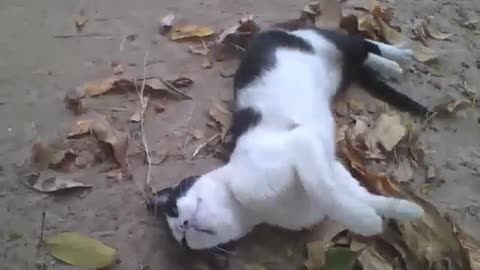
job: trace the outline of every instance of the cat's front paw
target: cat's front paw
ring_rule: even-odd
[[[350,228],[351,231],[357,234],[359,234],[363,236],[372,236],[383,233],[383,221],[381,217],[377,215],[368,215],[370,216],[365,216],[354,225],[354,227]]]

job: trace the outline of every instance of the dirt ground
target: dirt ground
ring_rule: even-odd
[[[28,155],[35,139],[45,140],[64,135],[77,118],[64,107],[63,101],[66,91],[87,81],[103,77],[110,72],[112,61],[122,64],[127,71],[142,76],[144,54],[148,53],[149,66],[146,74],[173,78],[182,75],[192,78],[195,82],[190,92],[194,100],[167,102],[165,112],[147,120],[154,122],[146,132],[150,145],[181,140],[188,131],[205,126],[207,110],[212,100],[231,92],[231,81],[220,76],[220,71],[234,68],[234,62],[219,63],[209,70],[201,66],[202,58],[188,54],[188,43],[174,43],[158,35],[156,22],[163,16],[173,12],[192,22],[209,25],[218,29],[231,25],[245,12],[256,14],[260,23],[268,24],[296,17],[305,3],[301,1],[261,1],[205,0],[201,1],[171,0],[162,1],[144,0],[65,1],[55,0],[36,1],[16,0],[1,0],[0,8],[0,166],[0,263],[6,270],[23,269],[36,269],[36,246],[39,238],[42,210],[46,211],[45,235],[50,235],[64,231],[79,231],[95,237],[117,249],[121,260],[113,269],[187,269],[198,264],[173,241],[164,223],[153,218],[145,211],[141,195],[135,182],[117,182],[106,178],[100,165],[83,172],[77,178],[93,186],[92,190],[60,196],[41,194],[25,187],[16,173],[16,167],[21,166]],[[413,19],[431,15],[441,31],[455,33],[450,42],[429,40],[430,46],[440,52],[439,67],[444,77],[430,76],[421,72],[409,72],[397,87],[425,104],[432,105],[446,95],[461,97],[463,82],[480,87],[480,37],[462,25],[471,18],[480,20],[480,2],[471,0],[406,0],[400,1],[390,0],[388,4],[395,8],[395,22],[402,26],[411,24]],[[426,158],[427,163],[435,167],[445,183],[434,187],[425,197],[441,210],[447,213],[467,232],[480,239],[480,146],[479,109],[470,109],[452,119],[435,121],[422,135],[422,142],[431,150]],[[274,263],[273,269],[291,269],[302,262],[301,254],[291,251],[301,248],[305,234],[280,232],[264,228],[256,231],[243,242],[231,261],[230,269],[242,269],[245,263]],[[210,157],[200,157],[193,160],[169,159],[158,166],[153,166],[153,184],[157,187],[167,186],[186,176],[204,172],[218,165],[218,161]],[[75,34],[72,16],[84,9],[89,19],[83,32],[101,34],[93,37],[58,38],[54,36]],[[134,99],[127,104],[116,104],[117,99],[113,98],[100,106],[133,108],[138,105]],[[48,269],[74,269],[70,267],[47,257]],[[124,37],[130,34],[138,35],[134,41],[126,43],[121,52],[120,45]],[[145,179],[146,167],[135,169],[135,179]],[[415,184],[423,184],[424,173],[418,172]],[[19,239],[11,239],[13,234],[21,235]]]

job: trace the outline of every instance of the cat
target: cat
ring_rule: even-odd
[[[327,217],[341,223],[354,233],[366,236],[376,235],[383,231],[383,217],[408,220],[422,217],[424,209],[410,201],[370,194],[335,157],[335,121],[330,107],[333,97],[347,89],[351,82],[357,81],[372,95],[408,112],[421,116],[429,116],[430,110],[380,80],[378,74],[384,71],[391,74],[401,73],[401,69],[396,62],[401,62],[412,58],[412,51],[331,30],[306,27],[298,30],[272,29],[259,32],[250,41],[245,54],[234,76],[234,92],[235,104],[231,131],[234,145],[228,163],[201,176],[187,177],[174,187],[165,188],[156,193],[148,204],[150,208],[158,208],[164,212],[170,229],[175,239],[189,248],[196,250],[207,249],[242,238],[258,224],[267,224],[291,230],[302,230],[318,223]]]

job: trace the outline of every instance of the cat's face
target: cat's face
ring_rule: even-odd
[[[211,179],[205,176],[194,176],[183,179],[177,186],[159,191],[152,200],[151,204],[165,213],[168,225],[173,235],[176,240],[192,249],[204,249],[214,247],[240,238],[250,231],[251,226],[245,226],[244,214],[223,184],[219,184],[215,179]]]

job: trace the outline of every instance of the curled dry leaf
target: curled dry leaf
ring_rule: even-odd
[[[359,263],[362,265],[363,269],[374,270],[394,270],[393,266],[388,262],[381,256],[380,256],[374,248],[369,248],[361,252],[361,253],[358,258]]]
[[[138,109],[138,110],[134,112],[134,114],[130,117],[129,122],[133,122],[137,123],[141,121],[142,116],[140,115],[142,114],[141,109]]]
[[[309,3],[304,7],[303,12],[314,19],[316,27],[322,28],[326,28],[335,29],[339,28],[342,17],[342,11],[339,0],[318,0]]]
[[[455,114],[460,111],[470,108],[474,105],[473,101],[469,99],[461,99],[455,100],[457,99],[451,99],[451,100],[445,103],[441,103],[441,104],[435,106],[433,110],[438,113],[442,115],[450,115]]]
[[[219,104],[215,103],[213,107],[209,111],[209,116],[220,126],[221,134],[221,138],[223,142],[225,138],[225,137],[229,130],[231,125],[232,117],[231,112],[226,109]]]
[[[323,266],[324,266],[326,259],[326,254],[327,246],[325,242],[323,241],[313,241],[315,242],[310,242],[306,244],[307,250],[307,258],[304,263],[305,267],[309,270],[314,270],[319,269]]]
[[[194,82],[193,81],[192,79],[185,77],[180,77],[174,80],[168,80],[169,83],[173,86],[179,88],[184,88],[192,86]]]
[[[84,94],[91,97],[101,95],[106,93],[114,88],[114,83],[119,79],[114,77],[110,77],[103,80],[94,82],[89,82],[85,84],[84,83],[83,90]]]
[[[83,14],[79,14],[81,15],[75,15],[74,14],[73,19],[77,32],[82,32],[82,31],[86,24],[88,20],[88,18]]]
[[[197,140],[201,140],[205,138],[205,134],[203,130],[199,129],[196,129],[192,131],[192,136]]]
[[[73,138],[88,134],[92,125],[94,122],[94,120],[86,119],[82,120],[80,120],[75,123],[75,124],[71,129],[67,136],[67,138]]]
[[[215,32],[211,27],[207,26],[203,26],[192,24],[180,24],[173,26],[173,27],[169,34],[169,39],[175,41],[190,38],[202,38],[211,36],[216,33]]]
[[[385,150],[389,152],[393,150],[400,140],[406,135],[407,131],[401,123],[400,116],[396,115],[394,117],[384,113],[381,114],[372,130],[366,134],[366,143],[370,150],[377,152],[377,144],[380,144]]]
[[[408,160],[404,159],[398,164],[398,166],[394,172],[393,175],[396,181],[401,182],[407,182],[411,180],[412,180],[413,174],[413,172],[410,164]]]
[[[414,41],[409,38],[391,27],[381,19],[377,18],[380,28],[382,34],[386,41],[396,46],[403,47],[407,47],[413,50],[415,59],[421,62],[427,62],[437,58],[438,56],[434,50],[427,47],[420,43],[421,42]]]
[[[174,14],[169,14],[162,18],[159,23],[159,29],[160,33],[164,35],[169,33],[172,28],[174,24],[175,16]]]
[[[116,250],[95,239],[83,235],[77,232],[64,232],[51,237],[46,242],[47,249],[52,256],[61,261],[78,267],[87,268],[104,268],[113,264],[116,259]]]
[[[31,188],[41,192],[50,193],[63,191],[75,189],[87,188],[91,188],[92,186],[67,178],[62,177],[58,176],[43,176],[40,174],[31,174],[26,176],[25,185]]]
[[[480,270],[480,243],[472,237],[464,232],[460,227],[454,224],[452,224],[454,232],[458,237],[462,246],[467,253],[467,255],[469,258],[471,270]]]
[[[71,110],[76,114],[80,114],[85,112],[86,110],[83,106],[82,99],[84,95],[84,93],[83,89],[79,88],[73,88],[75,89],[70,89],[66,94],[64,100],[67,105],[67,108]]]
[[[91,126],[91,130],[99,141],[109,144],[112,147],[115,159],[122,167],[122,168],[126,168],[126,155],[128,144],[128,135],[125,133],[117,130],[111,126],[108,122],[104,121],[95,121]]]

